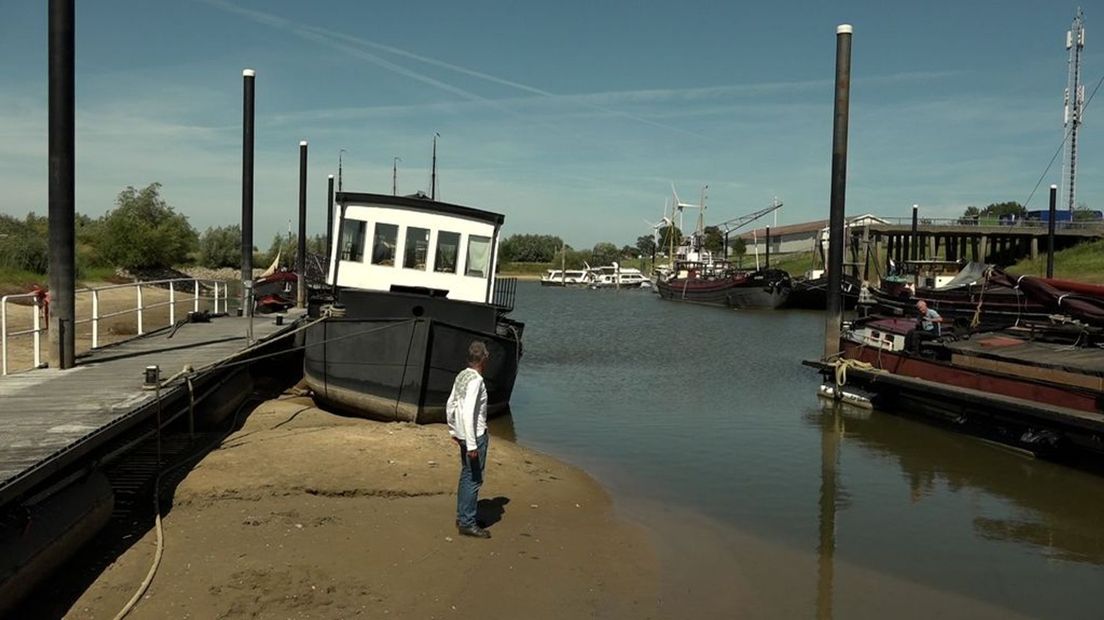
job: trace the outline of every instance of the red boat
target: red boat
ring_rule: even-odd
[[[656,284],[658,292],[663,299],[737,308],[759,308],[774,309],[783,305],[791,292],[791,282],[788,272],[771,269],[752,272],[720,271],[711,276],[691,268],[686,269],[686,275],[665,280],[660,278]]]

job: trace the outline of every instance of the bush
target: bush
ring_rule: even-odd
[[[233,226],[208,228],[199,238],[199,251],[198,262],[204,267],[215,269],[225,267],[240,268],[241,262],[241,225],[231,225]]]
[[[159,195],[160,183],[154,183],[140,190],[130,186],[120,192],[116,200],[116,208],[107,213],[100,224],[96,242],[97,254],[106,263],[132,271],[142,269],[165,268],[185,262],[197,246],[197,235],[184,215],[176,213]]]

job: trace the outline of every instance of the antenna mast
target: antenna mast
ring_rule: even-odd
[[[431,176],[431,187],[430,196],[431,200],[435,200],[437,184],[436,180],[437,140],[440,136],[440,133],[435,133],[433,140]]]
[[[346,149],[339,149],[339,161],[338,184],[338,192],[342,192],[342,157],[344,152],[346,152]]]
[[[1076,195],[1075,191],[1077,152],[1077,136],[1084,104],[1084,86],[1080,83],[1081,65],[1081,57],[1085,42],[1085,34],[1083,12],[1079,6],[1070,30],[1067,31],[1066,46],[1069,52],[1067,87],[1065,91],[1064,126],[1069,135],[1069,146],[1064,167],[1068,169],[1068,209],[1071,213],[1075,207]]]
[[[397,195],[397,163],[402,160],[398,157],[393,157],[393,196]]]

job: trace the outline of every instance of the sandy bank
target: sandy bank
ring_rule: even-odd
[[[245,426],[199,463],[176,490],[172,509],[164,519],[166,552],[151,589],[130,618],[293,617],[297,618],[382,617],[434,618],[468,616],[499,618],[652,617],[656,614],[657,561],[643,530],[614,517],[608,496],[584,472],[493,437],[480,510],[494,537],[488,541],[458,537],[454,525],[457,454],[443,427],[384,424],[333,416],[314,408],[308,398],[291,398],[267,402],[252,413]],[[71,609],[70,618],[110,618],[124,605],[148,570],[157,540],[152,530],[103,572]]]

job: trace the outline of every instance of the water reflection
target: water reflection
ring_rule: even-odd
[[[837,409],[828,411],[822,416],[820,484],[818,522],[818,544],[817,551],[818,569],[816,603],[816,615],[818,619],[826,620],[832,618],[832,595],[834,571],[834,563],[838,478],[837,468],[839,443],[843,420]]]
[[[974,533],[983,539],[1015,543],[1030,548],[1050,559],[1104,566],[1104,531],[1100,527],[1100,515],[1104,513],[1104,486],[1099,476],[1040,461],[972,437],[960,436],[911,420],[843,405],[825,404],[823,410],[806,414],[806,421],[822,430],[823,468],[837,464],[840,438],[846,437],[849,443],[897,465],[907,485],[911,504],[922,504],[943,488],[953,494],[985,494],[978,508],[983,514],[974,515],[971,521]],[[822,487],[835,492],[837,474],[833,469],[830,482],[825,472]],[[834,521],[834,515],[822,517],[821,532],[826,518]],[[822,497],[822,515],[827,511]]]

